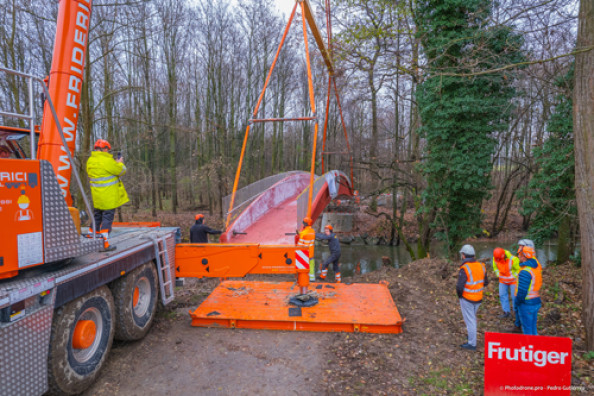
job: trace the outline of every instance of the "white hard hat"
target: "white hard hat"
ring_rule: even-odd
[[[528,246],[534,248],[535,248],[535,245],[533,241],[529,239],[522,239],[518,241],[518,246]]]
[[[473,246],[467,244],[467,245],[462,246],[461,251],[460,249],[459,253],[463,254],[468,257],[469,256],[475,256],[475,251],[473,247]]]

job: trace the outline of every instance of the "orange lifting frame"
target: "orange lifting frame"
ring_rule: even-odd
[[[341,119],[349,153],[350,153],[350,146],[334,78],[334,69],[329,51],[326,47],[319,29],[314,18],[309,0],[297,0],[290,16],[274,59],[266,78],[265,83],[255,107],[252,118],[248,121],[240,155],[227,215],[225,228],[229,227],[233,207],[240,176],[248,138],[252,123],[261,122],[308,121],[314,121],[314,132],[311,162],[309,195],[307,216],[311,218],[311,205],[315,172],[316,147],[318,132],[318,123],[317,119],[308,43],[306,21],[309,25],[313,36],[321,53],[329,73],[329,82],[324,131],[323,145],[325,149],[331,84],[333,83],[336,96],[340,111]],[[304,42],[308,77],[308,88],[312,117],[306,117],[279,119],[257,119],[258,112],[273,71],[295,15],[297,5],[300,5],[302,14]],[[331,31],[329,0],[326,0],[328,35],[328,45],[330,45]],[[353,165],[352,154],[350,154],[350,172],[351,182],[353,179]],[[322,155],[322,174],[324,171],[324,159]]]
[[[176,249],[176,277],[208,277],[233,278],[253,274],[297,274],[297,282],[223,281],[195,311],[190,311],[193,326],[208,327],[252,328],[278,330],[386,333],[401,333],[403,322],[385,282],[378,284],[349,284],[309,283],[309,267],[297,268],[297,254],[300,250],[306,258],[305,262],[309,262],[308,251],[301,246],[282,245],[234,244],[177,244]],[[318,304],[311,307],[294,307],[289,304],[289,299],[298,294],[308,294],[318,299]]]
[[[213,292],[191,315],[193,326],[312,331],[386,333],[401,333],[403,321],[385,284],[337,284],[315,283],[309,292],[309,267],[308,250],[300,246],[285,245],[269,246],[254,244],[177,244],[176,249],[176,277],[218,277],[224,280]],[[296,1],[252,116],[247,126],[235,179],[226,223],[228,227],[240,176],[251,124],[259,122],[314,121],[314,133],[311,163],[309,195],[307,215],[311,217],[318,126],[306,26],[307,20],[329,71],[328,94],[323,142],[325,150],[329,106],[332,84],[334,89],[349,153],[350,147],[341,108],[329,51],[325,47],[322,37],[313,17],[309,0]],[[308,79],[308,90],[312,117],[277,119],[257,119],[257,115],[272,73],[296,12],[297,4],[301,7],[303,18],[303,30]],[[297,282],[262,282],[228,281],[229,277],[243,277],[248,274],[297,274]],[[319,302],[312,307],[293,307],[288,300],[296,294],[307,294],[317,297]],[[299,252],[306,257],[307,268],[297,266]],[[328,44],[331,40],[329,1],[327,1]],[[352,158],[351,154],[351,180],[353,179]],[[322,172],[324,167],[322,155]]]

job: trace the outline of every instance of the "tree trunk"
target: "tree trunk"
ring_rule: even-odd
[[[581,0],[578,21],[577,51],[589,48],[589,51],[576,54],[574,101],[574,110],[573,114],[575,145],[575,178],[576,196],[580,225],[583,280],[583,321],[586,332],[587,350],[594,350],[594,193],[593,189],[594,181],[594,120],[594,72],[594,49],[594,3],[590,0]]]

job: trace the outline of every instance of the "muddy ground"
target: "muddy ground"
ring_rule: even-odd
[[[386,280],[402,317],[406,318],[401,335],[386,335],[345,333],[318,333],[228,329],[208,329],[191,327],[187,311],[196,307],[217,284],[216,280],[190,280],[179,290],[176,302],[160,311],[154,327],[145,339],[137,342],[114,344],[108,364],[95,384],[84,395],[254,395],[306,395],[317,394],[338,395],[407,395],[428,394],[481,395],[483,386],[483,354],[481,347],[476,353],[460,349],[459,345],[467,340],[455,290],[457,264],[438,259],[423,259],[400,269],[387,267],[372,273],[346,278],[346,282],[375,282]],[[544,269],[543,305],[538,325],[540,334],[571,337],[574,343],[572,384],[581,388],[584,394],[594,394],[594,361],[585,359],[584,330],[580,319],[581,299],[581,270],[571,264]],[[512,321],[497,319],[500,311],[495,282],[493,278],[479,312],[479,345],[482,346],[485,331],[509,331]]]

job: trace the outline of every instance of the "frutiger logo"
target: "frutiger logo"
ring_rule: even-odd
[[[529,345],[527,349],[524,345],[522,348],[513,348],[500,347],[501,343],[497,342],[488,342],[488,348],[487,355],[489,359],[493,359],[513,361],[519,361],[531,363],[538,367],[543,367],[549,364],[566,364],[566,359],[570,353],[563,352],[539,350],[534,350],[532,345]]]

